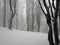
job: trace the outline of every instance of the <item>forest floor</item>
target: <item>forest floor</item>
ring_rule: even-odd
[[[42,33],[38,32],[40,33],[36,32],[33,32],[21,31],[14,29],[13,28],[11,32],[10,30],[6,28],[0,27],[0,45],[49,45],[48,40],[47,36],[48,38],[47,34],[43,33]]]

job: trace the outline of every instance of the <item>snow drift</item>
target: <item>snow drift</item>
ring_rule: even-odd
[[[0,27],[0,45],[49,45],[47,35],[48,34],[42,33],[30,32],[25,31],[21,31],[14,29],[11,31],[9,29]]]

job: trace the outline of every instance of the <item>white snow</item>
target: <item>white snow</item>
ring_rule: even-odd
[[[10,30],[6,28],[0,27],[0,45],[49,45],[47,37],[47,34],[43,33],[30,32],[25,31],[21,31],[14,29],[11,31]]]

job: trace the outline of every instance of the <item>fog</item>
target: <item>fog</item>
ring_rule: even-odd
[[[45,19],[47,19],[43,12],[42,11],[38,2],[38,0],[12,0],[11,5],[10,4],[10,0],[0,0],[0,45],[49,45],[48,38],[49,25],[47,24],[47,20]],[[14,13],[15,8],[16,10],[15,15],[12,19],[12,25],[10,30],[9,27],[11,24],[10,23],[12,14],[11,7]],[[58,21],[57,27],[58,25],[58,33],[60,36],[60,22],[59,24],[60,20],[60,18],[58,15],[57,23]],[[42,0],[40,0],[44,11],[45,11],[46,14],[47,12],[42,2]],[[47,6],[49,6],[49,5],[48,2],[47,4],[48,0],[46,0]],[[13,1],[16,1],[16,5],[15,6],[17,7],[14,7],[15,2]],[[54,2],[54,7],[56,4],[55,3],[57,2]],[[49,0],[51,1],[53,0]],[[49,13],[51,13],[50,11]],[[52,28],[53,29],[53,25]],[[55,30],[51,30],[53,31]],[[53,11],[54,13],[54,10]]]

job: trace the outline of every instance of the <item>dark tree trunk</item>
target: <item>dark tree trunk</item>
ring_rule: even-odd
[[[54,31],[55,41],[55,45],[59,45],[59,41],[58,32],[57,20],[54,22]]]
[[[16,0],[14,0],[14,5],[12,7],[12,0],[9,0],[10,7],[11,15],[10,22],[9,29],[13,30],[12,29],[12,22],[14,17],[16,13]]]
[[[50,45],[54,45],[53,40],[52,29],[51,25],[49,25],[49,29],[48,36],[48,40]]]
[[[47,0],[43,0],[43,3],[46,10],[47,14],[45,13],[42,6],[40,2],[40,0],[38,0],[38,1],[43,12],[46,17],[47,23],[49,27],[48,38],[48,40],[50,44],[51,45],[59,45],[59,42],[58,31],[57,21],[59,8],[59,2],[60,0],[52,0],[52,5],[50,1],[51,0],[48,0],[49,6],[47,6],[46,1]],[[53,33],[52,32],[54,29],[54,34],[55,38],[54,36],[55,40],[55,44],[54,44],[53,39]],[[53,5],[55,4],[54,1],[56,1],[56,7]],[[50,8],[51,12],[49,10]],[[53,10],[54,8],[54,12]],[[53,27],[51,26],[53,25]],[[53,8],[53,9],[52,10],[52,8]],[[52,20],[52,18],[53,18],[53,19]],[[52,23],[53,21],[53,24]]]
[[[56,0],[56,7],[55,12],[54,23],[54,31],[55,41],[55,45],[59,45],[59,41],[58,32],[58,28],[57,21],[59,8],[59,0]]]
[[[54,45],[53,38],[52,26],[51,22],[51,18],[49,14],[48,14],[46,18],[47,19],[47,23],[49,27],[48,38],[49,43],[50,45]]]

